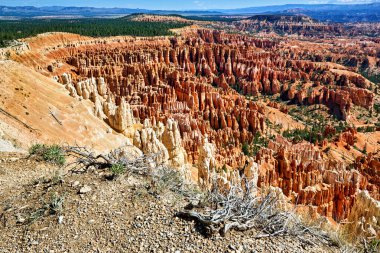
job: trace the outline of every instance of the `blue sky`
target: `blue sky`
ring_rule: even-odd
[[[200,9],[212,9],[235,8],[259,6],[272,5],[278,5],[290,3],[298,4],[303,3],[307,4],[314,3],[364,3],[373,2],[379,0],[267,0],[263,1],[257,0],[0,0],[0,5],[13,6],[51,6],[55,5],[66,6],[81,6],[104,7],[118,7],[133,8],[156,9],[177,10]]]

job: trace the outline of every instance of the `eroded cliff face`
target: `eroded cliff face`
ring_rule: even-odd
[[[335,161],[323,159],[323,154],[317,147],[306,142],[295,144],[291,143],[279,135],[276,140],[270,142],[267,149],[263,149],[258,153],[256,158],[260,167],[259,180],[259,186],[275,186],[281,188],[286,196],[289,196],[295,203],[313,206],[317,212],[328,217],[332,217],[336,220],[341,220],[350,215],[351,210],[358,192],[364,189],[370,190],[373,197],[379,199],[378,184],[373,181],[373,177],[362,174],[356,169],[348,167],[341,163]],[[372,167],[372,171],[376,171],[378,167]]]
[[[310,17],[302,15],[267,15],[263,14],[261,15],[256,15],[246,19],[232,22],[231,26],[240,31],[258,33],[256,32],[267,33],[275,33],[279,35],[286,35],[303,37],[322,38],[330,37],[333,38],[344,36],[351,37],[368,35],[367,36],[379,37],[379,23],[343,23],[321,22]]]
[[[116,131],[130,138],[134,145],[146,153],[159,153],[157,161],[187,170],[189,164],[197,168],[197,180],[207,189],[216,174],[219,185],[228,188],[230,182],[241,180],[243,175],[257,182],[258,187],[278,187],[294,203],[312,206],[314,211],[339,221],[349,216],[359,191],[367,190],[372,198],[379,199],[379,159],[374,155],[352,163],[332,159],[321,151],[328,143],[327,137],[322,143],[312,144],[306,141],[295,144],[269,129],[267,118],[269,106],[283,115],[287,115],[288,109],[274,102],[268,104],[255,100],[265,95],[275,95],[293,104],[306,105],[320,104],[329,107],[330,113],[343,120],[349,119],[354,106],[361,107],[369,110],[373,107],[375,94],[369,89],[373,84],[361,76],[335,63],[311,60],[324,52],[325,48],[314,48],[310,50],[303,44],[290,44],[285,41],[261,39],[240,35],[227,35],[221,32],[209,30],[198,30],[176,38],[136,39],[120,39],[116,42],[96,41],[69,45],[65,48],[50,49],[49,56],[67,65],[50,71],[46,65],[46,72],[65,86],[71,96],[81,100],[93,101],[93,113]],[[269,143],[250,158],[242,153],[243,143],[251,143],[258,135],[270,137]],[[357,132],[352,129],[346,129],[337,137],[336,145],[351,148],[355,144]],[[335,129],[325,128],[326,135]],[[328,51],[337,58],[338,52]]]

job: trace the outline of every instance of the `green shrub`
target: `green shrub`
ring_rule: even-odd
[[[370,243],[368,252],[379,252],[380,250],[380,240],[378,239],[373,239]]]
[[[110,170],[115,177],[119,176],[125,173],[126,171],[126,169],[124,165],[119,163],[115,164],[113,164],[110,169]]]
[[[29,153],[30,155],[34,155],[40,157],[45,161],[51,163],[61,166],[63,166],[64,165],[66,161],[65,154],[64,150],[58,145],[51,145],[37,144],[33,144],[29,149]]]
[[[262,136],[261,137],[259,133],[256,133],[252,144],[252,155],[255,156],[256,156],[259,151],[260,151],[262,147],[267,147],[269,143],[269,140],[274,136],[269,136],[269,139],[266,137]]]
[[[29,154],[32,155],[38,155],[42,154],[44,149],[45,149],[45,145],[41,144],[36,144],[32,145],[29,149]]]
[[[53,145],[47,147],[43,155],[43,159],[48,162],[50,162],[59,165],[64,165],[65,163],[65,158],[63,149],[59,146],[57,145]]]
[[[303,140],[309,141],[310,137],[310,133],[306,128],[304,129],[300,129],[286,130],[283,132],[283,136],[288,139],[289,139],[293,142],[297,143],[302,141]]]
[[[243,143],[242,148],[242,152],[245,154],[243,155],[249,156],[250,154],[249,147],[248,143]]]
[[[28,219],[28,223],[31,224],[35,222],[40,219],[46,215],[54,215],[61,214],[63,210],[63,206],[65,199],[65,195],[67,194],[60,195],[57,193],[53,193],[49,201],[44,203],[42,207],[31,213]]]
[[[65,196],[63,195],[61,196],[56,193],[53,193],[50,200],[46,205],[47,205],[46,207],[49,211],[49,213],[53,215],[53,214],[57,214],[61,213],[63,209],[63,205],[65,198]]]
[[[380,104],[376,104],[378,103],[374,104],[374,109],[377,114],[379,114],[380,112]]]
[[[367,144],[365,144],[363,149],[362,153],[366,155],[367,153]]]
[[[357,128],[357,131],[360,132],[365,133],[370,132],[374,132],[376,131],[376,127],[372,126],[367,126],[365,127],[361,127]]]

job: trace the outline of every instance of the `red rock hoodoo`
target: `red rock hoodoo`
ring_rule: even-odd
[[[238,169],[249,175],[246,164],[250,163],[253,168],[258,168],[258,186],[277,186],[296,203],[313,206],[318,213],[340,220],[348,217],[358,190],[368,190],[373,198],[379,199],[379,159],[369,157],[349,165],[340,161],[329,160],[317,145],[306,142],[294,144],[277,134],[269,142],[267,148],[262,148],[251,162],[242,152],[242,143],[251,143],[257,133],[263,134],[267,132],[266,112],[267,106],[250,98],[265,95],[277,95],[293,104],[308,105],[320,104],[328,107],[331,113],[343,120],[349,119],[353,105],[369,109],[374,105],[374,94],[368,89],[370,82],[361,76],[335,67],[333,58],[338,56],[331,53],[331,64],[315,60],[324,50],[310,49],[301,45],[295,46],[276,39],[261,39],[240,35],[227,35],[221,32],[206,30],[199,31],[176,38],[146,39],[127,39],[118,43],[93,44],[68,47],[67,54],[61,54],[61,60],[71,65],[71,71],[59,76],[59,82],[64,84],[72,96],[93,101],[96,115],[102,118],[117,132],[129,134],[128,128],[136,123],[144,123],[144,129],[132,135],[137,146],[144,147],[144,137],[151,141],[167,139],[171,144],[166,156],[171,160],[179,154],[170,150],[185,149],[187,163],[200,164],[209,171],[199,171],[200,177],[207,178],[211,170],[225,165],[235,169],[223,176],[230,180]],[[352,147],[357,133],[348,131],[341,134],[340,141]],[[165,127],[170,126],[171,132],[165,135]],[[181,147],[177,147],[175,140],[179,140]],[[280,107],[271,102],[270,107]],[[281,112],[287,112],[287,108],[281,108]],[[215,152],[212,157],[206,152]],[[151,151],[156,148],[145,148]],[[148,130],[151,126],[155,131]],[[175,133],[178,126],[179,134]]]

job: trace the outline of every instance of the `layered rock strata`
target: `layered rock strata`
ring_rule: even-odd
[[[193,34],[169,39],[139,40],[107,45],[86,45],[70,48],[70,54],[62,59],[72,67],[71,71],[58,76],[57,80],[62,83],[73,97],[91,100],[94,104],[94,114],[103,119],[116,131],[132,138],[134,145],[146,153],[160,153],[159,160],[180,168],[186,162],[197,167],[199,182],[206,187],[210,185],[213,175],[218,173],[218,183],[228,188],[229,182],[239,180],[243,175],[255,181],[259,187],[277,186],[295,203],[314,206],[316,212],[338,220],[348,217],[359,190],[368,190],[372,197],[379,198],[378,189],[379,176],[363,168],[376,166],[377,158],[373,161],[357,162],[351,168],[345,163],[329,160],[314,144],[306,143],[292,144],[279,135],[270,141],[267,148],[261,149],[255,157],[250,158],[242,154],[242,143],[251,143],[257,133],[264,135],[267,131],[265,116],[266,109],[263,104],[250,100],[245,96],[276,95],[290,102],[304,105],[323,104],[330,108],[331,113],[342,119],[348,119],[353,105],[372,109],[375,95],[368,89],[372,84],[360,75],[338,69],[333,65],[304,59],[299,56],[306,52],[301,48],[288,46],[278,40],[258,39],[241,35],[227,35],[217,31],[200,30]],[[340,140],[350,146],[354,144],[356,131],[341,133]],[[219,171],[224,164],[228,170]],[[279,106],[272,102],[273,107]]]

